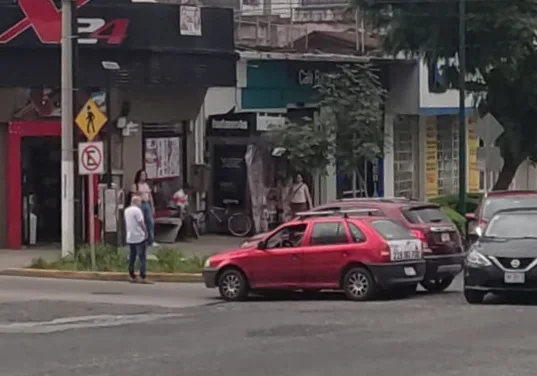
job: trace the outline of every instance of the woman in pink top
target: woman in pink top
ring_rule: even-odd
[[[156,246],[157,245],[154,241],[154,219],[155,207],[154,205],[152,191],[147,181],[147,173],[143,170],[138,170],[135,175],[134,182],[131,188],[131,194],[139,196],[143,199],[142,200],[141,208],[144,215],[144,220],[146,227],[148,231],[148,237],[147,241],[148,245]]]

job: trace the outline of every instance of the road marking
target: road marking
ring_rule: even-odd
[[[88,328],[110,327],[143,323],[171,318],[183,317],[183,314],[136,314],[134,315],[106,315],[84,316],[59,318],[50,321],[40,322],[28,322],[0,323],[0,333],[6,334],[10,333],[31,334],[42,334],[58,332],[75,329]]]

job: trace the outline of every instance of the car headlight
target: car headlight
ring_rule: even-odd
[[[491,264],[490,260],[487,258],[482,254],[474,250],[470,251],[468,255],[466,260],[469,266],[478,266],[482,267],[486,266],[490,266]]]
[[[204,268],[208,268],[211,267],[211,262],[210,258],[207,258],[204,264]]]

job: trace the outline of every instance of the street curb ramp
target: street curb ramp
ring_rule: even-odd
[[[71,279],[86,280],[109,281],[128,281],[128,273],[114,272],[100,272],[78,271],[55,270],[47,269],[19,268],[13,268],[0,271],[0,275],[5,276],[33,277],[40,278]],[[149,280],[156,282],[185,283],[190,283],[203,282],[203,276],[199,273],[152,273],[148,272],[147,276]]]

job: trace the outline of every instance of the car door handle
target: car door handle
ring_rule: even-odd
[[[344,257],[348,257],[349,255],[349,253],[345,251],[345,252],[342,253]]]
[[[298,260],[299,258],[299,256],[295,254],[293,254],[292,256],[291,254],[291,259],[294,260]]]

